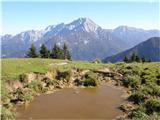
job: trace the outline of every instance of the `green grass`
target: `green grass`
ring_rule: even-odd
[[[129,75],[129,72],[135,73],[133,74],[139,75],[140,72],[141,74],[141,70],[146,68],[150,70],[147,71],[146,69],[146,75],[147,74],[151,74],[147,72],[151,72],[152,75],[153,74],[155,74],[155,70],[157,70],[157,68],[160,68],[160,63],[158,62],[148,63],[142,64],[144,63],[128,63],[128,64],[121,62],[122,63],[113,64],[109,63],[109,64],[98,63],[94,63],[85,61],[70,61],[64,60],[50,59],[32,58],[4,58],[6,59],[1,59],[1,69],[2,67],[1,76],[2,82],[9,80],[19,80],[19,76],[22,74],[26,73],[35,72],[44,73],[50,70],[57,69],[61,71],[66,71],[72,69],[70,68],[87,69],[91,69],[93,70],[102,68],[106,67],[113,68],[119,68],[125,70]],[[59,63],[64,63],[62,62],[66,62],[69,64],[63,65],[56,65]],[[130,69],[126,68],[128,67],[132,68]],[[149,76],[144,76],[147,77],[151,77]],[[159,75],[160,73],[160,69],[159,71]]]
[[[155,118],[155,120],[158,120],[160,117],[160,87],[157,83],[157,79],[158,81],[160,78],[160,63],[158,62],[153,62],[149,63],[131,63],[127,64],[123,63],[119,63],[117,64],[119,69],[121,69],[122,74],[123,72],[123,77],[122,82],[124,86],[129,87],[132,92],[128,99],[133,102],[136,107],[136,109],[132,111],[131,112],[131,116],[130,114],[131,119],[135,119],[139,120],[143,119],[147,119],[149,120]]]
[[[61,70],[62,71],[68,70],[72,68],[87,69],[95,69],[102,68],[106,66],[108,66],[112,67],[114,65],[112,64],[93,63],[89,62],[75,61],[59,60],[51,59],[46,59],[36,58],[32,59],[32,58],[12,58],[8,59],[2,59],[2,72],[1,77],[3,81],[6,80],[15,80],[19,79],[19,75],[24,74],[22,73],[37,72],[44,73],[48,71],[48,70],[57,69]],[[63,63],[61,62],[65,62],[69,63],[65,65],[57,65],[57,63]]]
[[[107,66],[110,67],[115,66],[112,64],[108,64],[96,63],[81,61],[72,61],[64,60],[50,59],[32,58],[3,58],[5,59],[1,59],[1,69],[2,67],[1,74],[1,82],[0,82],[2,87],[0,88],[2,89],[1,92],[2,96],[8,93],[6,93],[5,85],[6,81],[17,80],[21,79],[20,78],[20,74],[21,75],[25,73],[36,72],[42,73],[45,73],[50,70],[56,69],[62,72],[65,71],[71,70],[71,68],[86,69],[97,69],[102,68]],[[68,63],[64,65],[57,65],[60,63]]]
[[[137,107],[136,111],[132,111],[132,117],[130,118],[137,119],[146,119],[146,118],[150,119],[151,116],[155,116],[160,117],[160,101],[159,103],[160,97],[160,87],[156,82],[160,77],[160,62],[140,63],[127,63],[121,62],[114,64],[109,63],[107,64],[100,63],[96,63],[84,61],[77,61],[59,60],[51,59],[31,58],[12,58],[8,59],[1,59],[1,66],[2,70],[1,75],[1,90],[3,101],[7,101],[8,97],[9,99],[9,95],[7,92],[5,88],[5,83],[6,81],[15,80],[19,80],[19,76],[25,73],[36,72],[42,73],[46,73],[47,71],[56,69],[57,70],[64,74],[64,77],[68,76],[69,79],[69,74],[65,75],[65,71],[68,71],[72,69],[72,68],[77,69],[87,69],[94,70],[103,68],[107,67],[108,68],[117,69],[119,73],[123,74],[123,78],[119,79],[117,79],[117,81],[123,83],[120,85],[124,85],[124,86],[129,88],[132,92],[130,97],[130,101],[132,101]],[[31,88],[35,91],[39,91],[39,83],[32,83],[28,86]],[[24,97],[24,99],[28,100],[32,100],[32,96],[31,93],[27,93]],[[92,79],[87,79],[86,82],[88,84],[92,84]],[[7,113],[7,114],[9,118],[10,113],[5,110],[3,110]],[[61,63],[68,63],[64,65],[58,65]]]

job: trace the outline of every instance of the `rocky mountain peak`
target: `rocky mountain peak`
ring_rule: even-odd
[[[89,32],[95,32],[99,26],[90,19],[88,18],[80,18],[76,20],[75,20],[72,22],[68,24],[67,25],[70,30],[72,30],[80,27],[81,28],[86,31]]]

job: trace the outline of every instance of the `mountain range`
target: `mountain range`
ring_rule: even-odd
[[[124,51],[115,55],[108,57],[102,61],[107,62],[114,62],[123,61],[125,56],[129,58],[130,58],[133,53],[137,54],[138,55],[142,58],[143,57],[147,58],[145,59],[150,59],[152,61],[160,61],[160,37],[153,37],[145,41],[140,43],[134,47],[130,49]]]
[[[2,57],[24,57],[32,43],[34,43],[37,48],[39,49],[42,44],[45,44],[50,50],[56,42],[59,46],[61,46],[65,43],[67,44],[71,53],[72,57],[72,59],[77,60],[93,60],[97,58],[102,59],[103,59],[109,56],[114,55],[118,53],[128,49],[134,46],[139,43],[144,41],[152,37],[156,37],[160,36],[160,31],[158,30],[147,30],[141,29],[125,26],[120,26],[114,29],[105,29],[101,27],[88,18],[77,18],[79,19],[73,21],[70,23],[66,24],[62,23],[57,25],[51,25],[42,30],[37,31],[35,30],[25,31],[13,36],[8,34],[3,36],[1,36],[1,43]]]

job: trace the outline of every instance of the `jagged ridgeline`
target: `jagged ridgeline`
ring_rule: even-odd
[[[114,29],[104,29],[88,18],[81,18],[77,19],[72,22],[67,24],[62,23],[57,25],[51,25],[47,27],[42,30],[38,31],[33,30],[22,32],[18,34],[13,36],[11,35],[7,35],[1,36],[2,44],[1,43],[2,49],[2,57],[24,57],[27,53],[29,47],[33,44],[35,45],[38,50],[42,44],[45,44],[47,48],[51,50],[54,44],[56,43],[61,46],[65,43],[67,44],[73,60],[93,60],[97,58],[102,59],[103,59],[109,56],[116,54],[134,46],[141,42],[146,40],[152,37],[157,37],[160,35],[160,31],[158,30],[146,30],[130,27],[124,26],[120,26]]]

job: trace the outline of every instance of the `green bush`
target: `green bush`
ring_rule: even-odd
[[[144,69],[141,75],[141,83],[143,84],[150,85],[148,84],[156,83],[156,72],[154,70],[150,69]]]
[[[150,120],[160,120],[160,111],[159,113],[155,112],[150,116]]]
[[[18,88],[15,93],[17,97],[16,100],[16,101],[20,101],[29,102],[33,100],[35,93],[36,92],[32,89],[28,90],[23,90],[22,88]],[[13,102],[14,102],[14,101],[13,100]]]
[[[132,76],[130,75],[126,75],[128,76],[125,76],[123,81],[122,81],[124,86],[128,87],[131,86],[133,88],[138,87],[136,86],[140,85],[140,77],[136,75]]]
[[[56,79],[61,80],[67,80],[67,82],[69,82],[72,74],[73,73],[69,70],[70,71],[65,71],[61,72],[63,71],[58,71],[57,74]]]
[[[55,81],[56,80],[47,79],[45,83],[46,83],[46,87],[52,86],[56,84]]]
[[[41,92],[42,90],[42,86],[41,81],[37,80],[36,80],[32,81],[32,82],[28,84],[28,88],[29,88],[35,91],[36,92]]]
[[[9,93],[6,91],[7,92],[2,92],[1,97],[1,99],[4,104],[8,104],[10,101],[10,97],[11,97]]]
[[[147,100],[146,105],[147,113],[150,114],[152,114],[154,112],[160,112],[160,100],[158,99],[152,99],[148,101]]]
[[[151,85],[147,85],[142,88],[142,92],[144,92],[152,96],[160,96],[160,86],[158,86],[155,84],[149,84]]]
[[[116,66],[122,67],[126,66],[126,63],[124,62],[118,62],[114,64],[118,65]]]
[[[101,63],[101,60],[97,58],[97,59],[94,60],[93,63]]]
[[[155,86],[157,85],[153,86],[153,90],[152,95],[159,96],[160,98],[160,86]]]
[[[26,80],[27,75],[23,73],[20,75],[19,74],[19,78],[20,82],[25,83],[29,82]]]
[[[34,93],[31,91],[29,92],[25,92],[27,93],[23,94],[23,101],[27,102],[31,102],[32,101],[34,97]]]
[[[86,74],[83,79],[84,83],[83,82],[84,86],[97,86],[97,84],[96,75],[93,73],[88,73],[90,74]]]
[[[136,91],[136,92],[132,94],[129,98],[129,100],[134,102],[136,104],[143,103],[145,101],[146,95],[145,93],[144,95],[144,93],[140,91]]]
[[[1,120],[15,120],[15,113],[4,107],[2,107],[1,110]]]
[[[75,79],[74,82],[76,86],[81,86],[83,83],[84,82],[79,79]]]
[[[136,110],[139,111],[146,113],[146,110],[145,103],[140,103],[137,108]]]
[[[143,112],[139,110],[134,110],[136,111],[133,111],[130,117],[132,118],[130,119],[137,120],[150,120],[149,116]]]
[[[139,65],[135,63],[133,64],[129,64],[124,68],[125,72],[125,74],[136,75],[140,76],[142,71],[142,67]]]
[[[17,95],[16,101],[13,101],[13,103],[16,103],[18,101],[22,101],[23,99],[23,97],[25,93],[22,88],[20,88],[16,89],[17,90],[13,93],[16,97]]]

